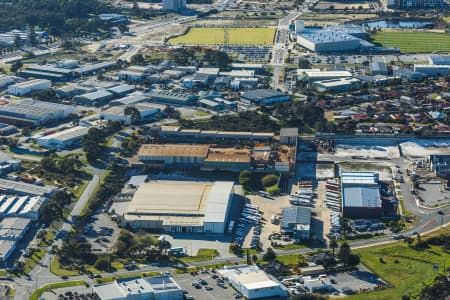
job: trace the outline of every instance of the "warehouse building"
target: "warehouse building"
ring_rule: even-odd
[[[73,79],[73,71],[69,69],[56,67],[45,65],[29,65],[23,70],[19,71],[19,76],[26,78],[47,79],[53,81],[67,81]]]
[[[52,84],[50,80],[44,79],[33,79],[35,80],[31,80],[11,85],[8,88],[8,93],[17,96],[23,96],[32,92],[35,91],[43,90],[51,88]]]
[[[353,51],[358,50],[361,46],[361,40],[349,34],[342,32],[336,31],[322,30],[311,32],[303,32],[297,35],[297,43],[301,46],[311,51],[316,52],[334,52]]]
[[[87,135],[89,128],[81,126],[76,126],[71,128],[67,129],[48,135],[40,137],[36,139],[37,144],[42,147],[59,151],[65,149],[74,145],[80,142],[85,135]]]
[[[76,96],[73,99],[74,102],[80,105],[93,106],[101,106],[105,104],[111,99],[114,97],[114,94],[108,91],[104,90],[100,90],[94,92]]]
[[[78,68],[73,69],[74,75],[75,76],[85,76],[94,74],[100,71],[104,71],[111,67],[116,66],[116,62],[112,61],[104,61],[106,62],[102,62],[91,64],[83,65]]]
[[[267,105],[272,105],[276,103],[288,101],[290,100],[290,96],[282,92],[270,89],[256,89],[254,90],[250,90],[245,92],[241,94],[240,98],[242,102],[249,104],[253,104],[262,106]]]
[[[450,65],[450,55],[444,55],[432,54],[430,55],[429,56],[429,63],[435,65]]]
[[[183,290],[173,278],[169,276],[156,276],[154,277],[140,277],[117,279],[112,282],[99,284],[93,286],[93,289],[99,299],[104,300],[164,300],[180,300],[184,299]]]
[[[221,148],[210,148],[207,156],[204,161],[204,165],[203,169],[210,170],[235,171],[247,170],[251,168],[251,151],[248,149]]]
[[[152,101],[166,104],[170,104],[184,106],[190,105],[194,104],[198,97],[192,94],[176,93],[171,91],[163,90],[153,90],[146,94],[150,97]]]
[[[331,79],[316,81],[312,83],[312,87],[318,92],[323,93],[327,93],[331,92],[338,93],[354,90],[359,88],[361,83],[359,79],[351,77],[344,78]]]
[[[371,62],[370,65],[371,74],[372,76],[379,75],[388,75],[388,69],[385,62]]]
[[[65,119],[72,115],[77,115],[76,107],[72,106],[29,99],[12,101],[0,106],[0,122],[16,125],[36,126]]]
[[[355,218],[373,218],[380,217],[382,212],[382,205],[379,188],[379,174],[372,172],[342,172],[341,177],[342,205],[344,217]]]
[[[282,214],[280,226],[281,228],[281,232],[286,235],[290,235],[296,240],[305,240],[310,239],[311,215],[311,211],[308,207],[295,206],[290,207],[282,209]]]
[[[417,72],[425,74],[425,75],[433,77],[448,76],[450,68],[450,65],[433,65],[415,64],[414,67],[414,72]]]
[[[309,85],[310,84],[316,81],[327,80],[352,77],[351,73],[347,71],[318,71],[313,69],[311,70],[306,69],[304,70],[303,70],[302,74],[298,74],[298,80],[304,81],[308,81]]]
[[[35,184],[32,184],[19,181],[11,180],[3,178],[0,178],[0,192],[8,194],[25,195],[37,196],[41,196],[45,197],[50,196],[58,189],[52,186],[39,186]]]
[[[148,101],[149,100],[148,96],[138,93],[135,93],[122,98],[116,100],[112,100],[110,103],[110,106],[131,105],[134,105],[139,103]]]
[[[444,154],[437,154],[435,155],[430,155],[429,158],[430,169],[438,176],[446,178],[450,178],[450,155]]]
[[[140,117],[140,121],[153,121],[158,119],[161,115],[161,110],[152,106],[144,105],[143,104],[139,105],[114,106],[100,112],[100,118],[104,120],[113,121],[117,121],[122,123],[128,125],[132,124],[132,118],[130,115],[126,115],[125,112],[126,107],[132,107],[136,109],[139,113]]]
[[[169,166],[192,167],[202,167],[209,150],[209,145],[193,145],[171,144],[145,144],[147,145],[142,145],[138,152],[138,159],[143,162],[149,165],[160,166]]]
[[[14,159],[9,155],[1,151],[0,152],[0,175],[6,174],[8,172],[14,171],[20,168],[21,166],[21,160]]]
[[[226,280],[246,299],[261,299],[265,298],[278,299],[286,299],[289,294],[287,288],[277,280],[258,268],[257,266],[251,265],[235,265],[233,266],[224,266],[224,268],[218,270],[219,274]]]
[[[0,89],[2,89],[6,87],[15,83],[16,82],[16,78],[8,75],[0,75]]]
[[[299,132],[298,128],[281,128],[280,131],[280,143],[283,145],[297,145],[298,140]]]
[[[39,196],[26,196],[6,195],[0,194],[0,217],[15,217],[28,218],[32,220],[38,220],[40,208],[46,203],[48,198]]]
[[[142,183],[135,193],[123,217],[126,224],[133,228],[145,228],[162,230],[166,232],[178,232],[197,233],[201,232],[223,234],[227,227],[229,212],[234,192],[234,186],[233,182],[213,182],[169,181],[151,181]]]
[[[16,249],[18,244],[23,238],[29,229],[31,225],[31,220],[26,218],[4,218],[0,223],[0,261],[3,262],[7,261]]]

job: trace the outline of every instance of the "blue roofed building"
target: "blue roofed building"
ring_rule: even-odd
[[[379,174],[372,172],[341,172],[342,205],[344,217],[355,218],[373,218],[380,217],[382,212],[382,203],[379,188]]]

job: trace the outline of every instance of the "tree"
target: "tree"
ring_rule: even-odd
[[[32,46],[36,46],[38,42],[37,39],[36,33],[33,27],[30,27],[28,31],[28,38],[29,42]]]
[[[251,265],[252,263],[251,264],[251,259],[249,251],[249,249],[247,249],[246,252],[246,261],[247,265]]]
[[[251,172],[247,170],[242,170],[240,173],[239,178],[239,182],[243,187],[246,190],[248,190],[249,187],[251,182]]]
[[[265,261],[271,261],[275,259],[277,257],[276,254],[273,249],[269,247],[264,254],[262,258]]]
[[[265,175],[261,180],[261,183],[263,187],[270,187],[276,185],[278,181],[278,176],[275,174],[267,174],[269,175]]]
[[[252,255],[252,260],[254,264],[257,264],[258,258],[259,257],[255,254]]]
[[[425,284],[421,291],[419,299],[424,300],[444,300],[449,298],[450,294],[450,280],[448,276],[441,274],[437,276],[436,277],[431,285],[427,285]]]
[[[47,102],[51,102],[55,103],[59,102],[58,96],[54,90],[54,89],[49,88],[51,89],[46,89],[38,91],[33,92],[31,95],[34,99]]]
[[[346,243],[342,243],[340,246],[339,252],[338,255],[339,260],[345,265],[343,266],[347,266],[349,261],[349,257],[351,253],[351,251],[350,246]]]
[[[330,244],[329,246],[332,250],[333,252],[333,256],[335,256],[335,249],[339,247],[338,246],[336,239],[334,239],[334,238],[330,240]]]
[[[304,58],[300,58],[298,65],[300,69],[309,69],[311,68],[311,64],[309,60]]]
[[[19,34],[15,34],[14,37],[14,46],[17,50],[18,49],[20,48],[22,44],[22,40]]]
[[[220,51],[216,51],[215,56],[215,63],[218,68],[222,70],[228,68],[231,61],[231,60],[226,52]]]
[[[412,244],[413,244],[414,240],[413,238],[409,236],[405,236],[404,241],[410,248]]]
[[[132,55],[130,59],[130,63],[134,65],[143,65],[145,63],[145,59],[143,55],[141,53],[137,53],[137,54]]]
[[[126,32],[129,32],[129,27],[124,23],[122,23],[118,25],[118,28],[121,33],[122,34]]]
[[[127,106],[124,110],[124,112],[125,116],[129,116],[132,124],[136,124],[140,122],[141,120],[141,115],[139,111],[136,107],[131,106]]]
[[[94,267],[98,270],[104,271],[108,271],[111,269],[110,258],[108,257],[101,257],[97,259],[94,265]]]
[[[15,61],[15,62],[11,64],[10,71],[14,73],[15,73],[23,67],[23,63],[20,61]]]

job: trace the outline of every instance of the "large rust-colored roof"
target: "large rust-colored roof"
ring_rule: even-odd
[[[215,162],[244,162],[249,163],[251,159],[250,156],[250,150],[246,149],[242,149],[238,150],[230,148],[231,149],[223,148],[211,148],[205,161]]]
[[[171,157],[169,156],[180,157],[206,157],[208,153],[209,147],[208,145],[196,145],[174,144],[146,144],[142,145],[138,153],[139,157],[148,156]]]

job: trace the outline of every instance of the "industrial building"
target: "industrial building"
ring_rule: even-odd
[[[114,100],[110,101],[110,106],[129,105],[134,105],[139,103],[148,101],[149,100],[148,96],[138,93],[136,93]]]
[[[197,233],[201,232],[223,234],[227,227],[229,212],[234,192],[234,186],[233,182],[213,182],[169,181],[150,181],[142,183],[135,193],[123,217],[125,224],[133,228],[145,228],[162,230],[168,232],[180,232]]]
[[[32,220],[37,220],[39,217],[39,212],[41,207],[46,203],[48,198],[39,196],[27,196],[5,195],[0,193],[0,217],[15,217],[28,218]]]
[[[448,5],[445,0],[388,0],[387,5],[388,8],[393,9],[403,9],[407,10],[412,9],[422,9],[441,8],[448,7]]]
[[[166,144],[162,145],[158,144],[146,144],[141,146],[138,152],[138,159],[143,162],[149,165],[164,166],[197,167],[202,167],[209,150],[209,145],[194,145],[172,144]]]
[[[415,64],[414,67],[414,72],[417,72],[425,74],[425,75],[433,77],[448,76],[450,68],[450,65],[433,65]]]
[[[352,51],[357,50],[361,47],[360,39],[357,38],[345,33],[332,31],[322,30],[312,32],[307,32],[297,35],[297,43],[301,46],[311,51],[316,52],[329,52],[348,51]]]
[[[44,197],[51,196],[58,188],[51,186],[41,186],[34,184],[27,183],[19,181],[11,180],[3,178],[0,178],[0,191],[7,194],[25,195],[38,196],[46,196]]]
[[[36,141],[39,146],[50,149],[54,149],[59,151],[67,148],[81,141],[84,136],[88,133],[89,129],[88,127],[76,126],[71,128],[67,129],[48,135],[37,138]]]
[[[385,62],[371,62],[370,65],[371,76],[382,75],[388,75],[388,69]]]
[[[354,90],[359,88],[361,83],[359,79],[351,77],[347,77],[345,78],[341,78],[331,79],[316,81],[312,83],[312,87],[318,92],[325,93],[330,92],[339,93]]]
[[[285,208],[282,210],[282,214],[280,226],[281,228],[281,232],[286,235],[291,235],[296,240],[305,240],[310,239],[311,215],[311,209],[306,207],[296,206]]]
[[[288,101],[290,100],[290,96],[282,92],[270,89],[257,89],[253,90],[249,90],[241,94],[240,98],[242,102],[249,104],[253,104],[262,106],[267,105],[272,105],[276,103]]]
[[[311,70],[306,69],[304,70],[303,70],[302,74],[298,74],[298,80],[304,81],[308,81],[309,85],[310,84],[316,81],[327,80],[352,77],[352,74],[348,71],[318,71],[313,69]]]
[[[298,140],[299,132],[298,128],[281,128],[280,133],[280,143],[284,145],[297,145]]]
[[[247,170],[251,168],[251,151],[248,149],[221,148],[210,148],[207,156],[204,160],[204,164],[203,169],[210,170],[235,171],[240,172],[238,171]]]
[[[15,83],[16,82],[16,78],[13,77],[8,75],[2,74],[4,75],[0,75],[0,89],[4,88]]]
[[[273,297],[273,299],[286,299],[289,294],[287,288],[277,280],[258,268],[257,266],[251,265],[236,265],[232,266],[224,266],[224,268],[217,271],[226,280],[246,299],[260,299]]]
[[[69,80],[73,78],[73,71],[69,69],[56,67],[45,65],[29,65],[23,70],[19,71],[19,76],[26,78],[46,79],[53,81],[65,81]]]
[[[22,239],[25,235],[30,227],[31,223],[31,220],[26,218],[14,218],[4,218],[0,223],[0,261],[3,262],[7,261],[16,249],[17,245]]]
[[[45,124],[53,121],[57,121],[65,119],[71,115],[77,115],[76,107],[72,106],[29,99],[24,100],[17,100],[9,102],[0,106],[0,122],[16,125],[35,126]]]
[[[9,155],[5,153],[0,151],[0,175],[7,174],[5,173],[10,172],[19,169],[21,166],[21,160],[14,159]]]
[[[103,62],[96,63],[92,64],[82,65],[80,67],[73,69],[74,75],[74,76],[78,76],[80,77],[94,74],[100,71],[104,71],[116,65],[116,61],[105,61]]]
[[[430,155],[429,158],[430,169],[438,176],[440,177],[447,178],[450,176],[450,155],[441,154],[438,154],[434,155]]]
[[[190,94],[175,93],[175,92],[163,90],[153,90],[146,94],[150,97],[151,101],[158,102],[166,104],[171,104],[185,106],[194,104],[198,97],[196,95]]]
[[[379,174],[372,172],[341,172],[341,189],[343,216],[351,218],[373,218],[380,217],[382,212],[382,205],[379,188]]]
[[[180,11],[186,9],[186,0],[163,0],[163,8],[164,10],[173,11]]]
[[[104,300],[174,300],[180,300],[184,299],[183,290],[173,278],[169,276],[157,276],[153,277],[140,277],[117,279],[112,282],[94,285],[93,288],[99,299]]]
[[[434,54],[430,54],[429,57],[429,63],[433,65],[450,65],[450,55],[444,55]]]
[[[93,106],[101,106],[105,104],[111,99],[114,97],[114,94],[106,90],[99,90],[94,92],[76,96],[73,99],[74,102],[80,105]]]
[[[35,80],[31,80],[11,85],[8,88],[8,93],[17,96],[23,96],[32,92],[35,91],[43,90],[51,88],[52,84],[53,83],[49,80],[45,79],[33,79]]]
[[[128,125],[132,124],[132,118],[130,115],[126,115],[125,112],[126,107],[132,107],[136,109],[139,113],[140,117],[140,121],[153,121],[158,119],[161,114],[161,110],[152,106],[142,105],[130,105],[126,106],[114,106],[100,112],[100,118],[104,120],[113,121],[117,121],[122,123]]]

